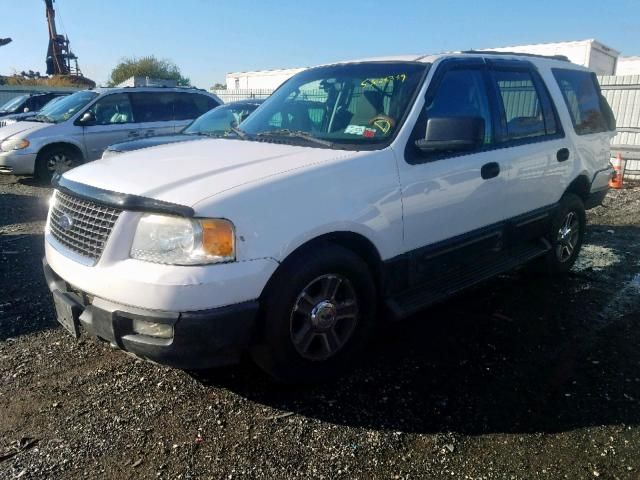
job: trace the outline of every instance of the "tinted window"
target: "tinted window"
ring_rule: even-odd
[[[31,97],[31,104],[29,107],[31,111],[39,111],[52,97],[52,95],[41,95],[37,96]]]
[[[530,72],[524,71],[506,71],[500,70],[493,73],[494,82],[500,97],[502,121],[506,136],[506,140],[515,140],[533,137],[543,136],[556,133],[555,122],[549,121],[553,117],[545,118],[540,96]],[[547,128],[545,120],[549,123]]]
[[[491,114],[482,71],[471,69],[454,69],[446,72],[438,85],[434,95],[426,100],[426,118],[447,117],[481,117],[485,123],[485,145],[492,142],[491,121]]]
[[[89,110],[94,116],[96,120],[96,125],[104,125],[117,124],[132,123],[134,119],[128,94],[114,94],[105,96],[99,99],[95,104],[91,106]]]
[[[602,132],[615,129],[615,123],[607,103],[600,93],[595,76],[589,72],[573,70],[553,69],[553,73],[562,92],[566,104],[571,116],[576,133],[580,135]]]
[[[130,93],[134,117],[138,123],[152,122],[173,121],[173,103],[175,94],[168,92],[160,92],[156,93],[146,92]]]
[[[176,93],[175,96],[174,110],[175,120],[183,120],[194,119],[205,113],[218,105],[216,101],[212,98],[204,95],[184,92],[186,93]]]

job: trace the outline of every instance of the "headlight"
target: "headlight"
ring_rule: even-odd
[[[27,139],[11,139],[11,138],[4,141],[0,144],[0,149],[6,152],[14,150],[18,150],[26,148],[31,144]]]
[[[235,260],[235,234],[233,224],[227,220],[221,219],[193,219],[181,217],[152,214],[144,214],[139,220],[131,249],[130,257],[156,263],[179,265],[194,265],[227,262]]]

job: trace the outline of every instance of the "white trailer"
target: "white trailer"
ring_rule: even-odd
[[[593,39],[588,40],[512,46],[487,49],[494,51],[505,51],[521,53],[527,53],[550,56],[557,55],[561,55],[565,56],[573,63],[585,66],[591,69],[598,75],[615,75],[617,62],[620,52],[613,49]]]

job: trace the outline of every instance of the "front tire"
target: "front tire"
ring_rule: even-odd
[[[38,181],[45,183],[50,182],[52,177],[56,173],[62,173],[80,164],[81,159],[76,151],[68,147],[62,146],[54,146],[43,149],[37,156],[35,168],[35,175]]]
[[[354,362],[362,351],[373,329],[376,316],[376,288],[367,264],[351,251],[336,245],[324,245],[317,248],[308,248],[285,261],[268,286],[263,299],[264,336],[251,354],[260,368],[279,381],[290,383],[303,383],[325,381],[344,374]]]

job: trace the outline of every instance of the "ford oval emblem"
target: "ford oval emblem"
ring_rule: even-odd
[[[61,230],[66,231],[70,229],[73,225],[73,219],[67,214],[62,214],[59,218],[57,222],[58,226]]]

